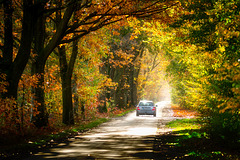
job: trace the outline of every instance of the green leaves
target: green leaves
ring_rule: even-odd
[[[240,71],[238,67],[239,63],[237,60],[240,55],[238,51],[239,41],[239,2],[226,0],[222,1],[207,1],[203,0],[199,1],[184,2],[185,10],[185,14],[171,26],[178,27],[178,31],[183,33],[187,31],[184,38],[179,36],[174,40],[179,40],[183,42],[184,47],[180,48],[174,46],[175,50],[172,49],[171,55],[167,54],[172,61],[168,67],[170,67],[169,71],[173,77],[172,85],[175,91],[175,98],[179,99],[178,103],[183,104],[187,107],[195,108],[211,118],[209,125],[214,128],[218,127],[218,136],[227,136],[224,131],[227,124],[232,130],[234,127],[240,121],[239,117],[235,122],[232,121],[235,114],[239,113],[239,83],[238,83]],[[231,116],[227,119],[219,122],[217,117],[224,113]],[[183,75],[183,70],[179,70],[186,65],[184,77]],[[183,51],[179,55],[176,51],[177,48]],[[184,63],[178,63],[174,62],[175,58]],[[215,126],[210,122],[216,122]],[[235,134],[240,131],[234,130]],[[220,123],[225,124],[223,127]],[[181,95],[181,97],[179,93],[185,93]]]

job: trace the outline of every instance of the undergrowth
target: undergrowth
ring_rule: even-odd
[[[159,138],[161,142],[159,148],[164,145],[171,144],[171,148],[170,148],[165,152],[173,152],[176,154],[176,150],[178,152],[177,155],[178,158],[174,157],[177,159],[208,159],[206,160],[213,159],[219,159],[219,160],[223,159],[236,160],[240,159],[240,149],[239,151],[240,146],[236,147],[236,146],[232,147],[232,148],[228,146],[220,141],[216,141],[210,137],[205,128],[204,127],[204,121],[199,118],[194,118],[190,119],[179,119],[168,123],[167,126],[168,127],[172,128],[173,130],[170,134],[163,136]],[[171,155],[171,153],[167,153],[165,154]]]
[[[87,131],[100,125],[101,124],[110,120],[114,117],[119,117],[123,116],[132,111],[133,111],[133,109],[129,109],[131,110],[123,111],[122,113],[111,116],[113,117],[107,118],[97,118],[94,120],[68,127],[66,126],[59,127],[57,130],[55,129],[51,132],[50,128],[41,129],[41,131],[36,132],[31,135],[33,136],[25,137],[20,137],[25,140],[23,142],[23,140],[13,145],[13,144],[0,145],[0,159],[18,159],[29,155],[38,152],[40,149],[48,147],[52,147],[56,145],[61,142],[66,141],[70,138]]]

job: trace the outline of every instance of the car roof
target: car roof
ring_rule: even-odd
[[[140,100],[140,102],[152,102],[154,101],[146,100]]]
[[[144,103],[148,102],[152,102],[153,104],[153,101],[147,100],[142,100],[138,103],[142,102],[146,102]]]

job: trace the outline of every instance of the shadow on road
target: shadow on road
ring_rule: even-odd
[[[57,159],[64,160],[71,160],[98,159],[98,160],[103,159],[126,159],[124,160],[133,159],[164,159],[166,156],[166,154],[161,154],[156,146],[158,146],[158,133],[164,134],[170,131],[164,127],[167,122],[173,120],[172,113],[169,105],[163,104],[165,105],[157,110],[162,112],[155,117],[151,116],[142,116],[136,117],[136,113],[133,112],[124,117],[117,118],[109,122],[105,123],[98,127],[88,132],[81,135],[76,136],[64,142],[53,148],[51,148],[29,157],[25,160]]]
[[[115,136],[111,135],[105,137],[94,139],[94,144],[90,141],[84,140],[85,141],[73,139],[61,144],[57,147],[55,149],[47,150],[36,155],[34,157],[35,160],[42,159],[56,159],[67,160],[72,159],[70,160],[91,159],[152,159],[154,155],[153,154],[153,149],[154,145],[155,137],[154,135],[150,136],[142,136],[138,137],[134,136],[134,137]],[[75,142],[73,146],[73,141]]]

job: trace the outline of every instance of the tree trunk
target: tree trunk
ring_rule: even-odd
[[[33,106],[37,108],[38,114],[35,116],[33,118],[34,125],[39,128],[43,127],[48,125],[48,117],[46,111],[45,101],[44,94],[44,71],[45,63],[36,63],[36,62],[32,64],[32,75],[36,75],[38,76],[38,80],[37,87],[32,87],[32,91],[34,98]]]
[[[135,79],[137,79],[135,72],[134,65],[130,65],[130,70],[129,79],[130,83],[129,81],[130,89],[130,99],[131,103],[130,101],[131,104],[129,105],[134,106],[137,104],[137,83]]]
[[[72,93],[71,82],[71,78],[68,76],[61,76],[62,78],[62,88],[63,104],[63,120],[62,120],[64,124],[69,125],[73,125],[74,123],[73,105],[72,100]]]
[[[80,101],[79,103],[79,97],[77,91],[77,77],[75,74],[72,82],[72,89],[74,102],[73,105],[74,115],[78,116],[76,115],[78,115],[79,105]]]
[[[101,113],[107,113],[107,106],[106,99],[111,97],[108,95],[111,94],[106,92],[110,92],[109,89],[106,88],[107,91],[102,91],[99,97],[100,104],[98,106],[98,111]]]
[[[12,1],[4,1],[4,34],[4,43],[5,45],[3,47],[3,59],[4,63],[6,66],[6,68],[9,68],[11,63],[12,63],[13,57],[13,37],[12,28],[13,30],[12,18],[13,10],[12,5]]]
[[[12,5],[12,1],[5,1],[3,2],[4,12],[4,45],[2,49],[3,52],[2,55],[4,57],[0,57],[0,73],[3,73],[7,75],[7,83],[8,81],[7,92],[1,96],[3,97],[1,98],[10,98],[12,97],[16,99],[17,97],[17,86],[12,84],[14,84],[14,82],[12,80],[12,75],[13,55],[13,38],[12,27],[13,29],[12,18],[13,10]],[[1,81],[5,81],[2,79],[0,79]]]
[[[34,101],[38,103],[37,109],[38,109],[39,114],[35,117],[33,118],[37,127],[41,127],[46,126],[48,122],[44,97],[44,70],[45,64],[49,56],[52,52],[59,44],[62,39],[67,28],[68,23],[74,11],[74,4],[69,5],[65,11],[62,19],[57,19],[60,21],[57,25],[57,30],[55,34],[48,44],[44,47],[44,42],[45,40],[44,33],[45,17],[41,14],[44,13],[44,3],[41,3],[38,9],[40,9],[35,11],[36,12],[41,16],[38,20],[38,24],[36,29],[35,32],[35,50],[34,50],[37,55],[37,56],[33,63],[32,74],[36,74],[36,75],[40,76],[40,81],[38,84],[37,88],[34,89],[33,92],[35,95],[33,99]]]
[[[22,32],[21,36],[20,45],[17,55],[14,60],[14,62],[12,58],[13,56],[13,45],[12,24],[12,14],[13,10],[12,6],[11,1],[3,1],[4,7],[4,39],[3,54],[3,58],[0,57],[0,72],[6,74],[6,81],[8,82],[7,91],[7,92],[2,95],[2,98],[12,98],[17,99],[17,96],[18,84],[22,74],[29,59],[30,55],[31,46],[33,37],[33,28],[36,21],[35,22],[36,17],[35,16],[32,2],[27,0],[23,0],[23,9],[22,28]]]
[[[45,17],[42,13],[44,12],[44,3],[38,3],[38,4],[35,8],[35,12],[36,12],[38,16],[37,21],[34,32],[34,41],[33,39],[34,45],[34,52],[37,56],[35,58],[32,63],[32,67],[31,74],[37,76],[38,78],[38,82],[37,87],[32,87],[32,92],[34,97],[34,101],[32,105],[32,106],[37,108],[38,113],[37,115],[33,117],[33,121],[36,127],[40,128],[48,125],[48,117],[46,111],[45,101],[44,88],[45,62],[47,61],[42,58],[41,52],[44,47],[45,36]]]
[[[65,46],[58,47],[59,53],[60,71],[60,73],[62,81],[62,88],[63,106],[63,118],[62,122],[67,125],[73,125],[74,123],[74,112],[73,107],[72,88],[72,80],[73,71],[75,63],[78,53],[78,44],[79,40],[78,39],[74,41],[73,40],[72,49],[72,53],[68,64],[67,60],[66,51],[66,50]]]
[[[69,68],[68,65],[66,55],[66,51],[65,46],[61,46],[63,47],[58,47],[59,53],[60,71],[62,82],[62,89],[63,107],[63,117],[62,122],[67,125],[71,125],[74,124],[73,104],[72,99],[72,92],[71,81],[72,73],[69,73],[68,68]]]

